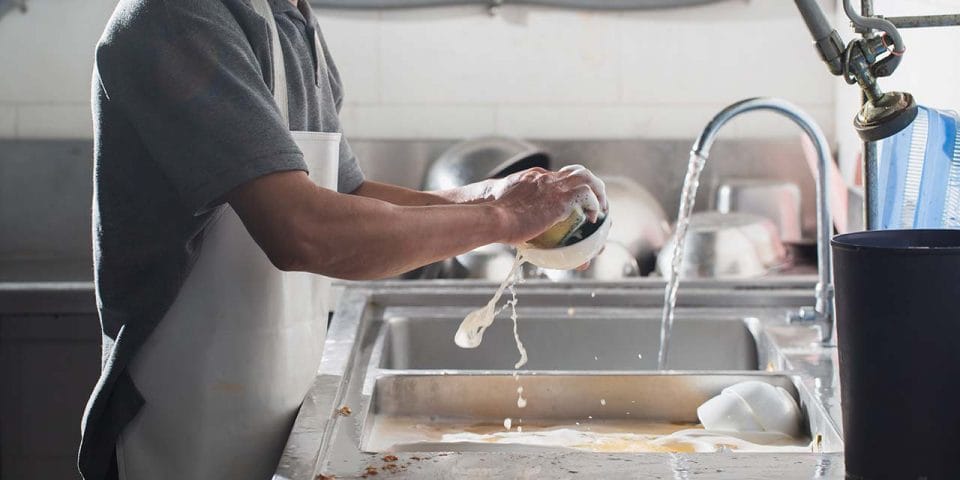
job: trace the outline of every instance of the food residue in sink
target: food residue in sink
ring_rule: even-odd
[[[519,445],[539,447],[569,449],[602,453],[708,453],[712,452],[787,453],[808,453],[814,450],[813,442],[808,438],[800,439],[773,432],[724,432],[704,430],[700,425],[692,423],[641,421],[593,421],[588,423],[572,422],[568,425],[526,424],[527,429],[510,430],[510,418],[503,422],[508,431],[503,431],[500,425],[486,424],[431,423],[422,419],[394,418],[379,420],[368,438],[367,449],[387,451],[423,444],[478,444]]]

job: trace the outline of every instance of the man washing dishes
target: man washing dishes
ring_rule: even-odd
[[[422,192],[365,180],[347,140],[342,136],[338,113],[343,98],[340,79],[306,0],[121,0],[98,44],[93,82],[96,149],[94,216],[96,292],[103,333],[102,373],[85,411],[79,465],[84,479],[268,479],[273,473],[297,411],[319,365],[326,326],[328,278],[362,280],[386,278],[495,242],[518,244],[536,236],[567,216],[578,201],[595,221],[607,204],[601,183],[586,169],[532,170],[447,191]]]

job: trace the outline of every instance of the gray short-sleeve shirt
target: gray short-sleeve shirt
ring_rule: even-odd
[[[223,206],[224,195],[245,182],[278,171],[307,170],[302,155],[288,132],[292,130],[341,132],[338,111],[343,98],[339,75],[323,42],[324,52],[315,52],[313,37],[319,26],[286,0],[270,0],[278,27],[288,81],[290,124],[285,125],[273,100],[269,26],[245,0],[120,0],[97,47],[92,96],[95,126],[95,192],[93,206],[96,292],[103,333],[102,373],[85,411],[79,466],[84,479],[101,479],[108,474],[118,434],[144,403],[125,368],[172,304],[201,249],[204,229]],[[346,138],[341,145],[339,191],[352,192],[362,184],[363,176]]]

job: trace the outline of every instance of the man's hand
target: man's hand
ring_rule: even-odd
[[[507,236],[503,241],[510,244],[519,244],[534,238],[571,214],[573,208],[578,205],[582,207],[591,222],[595,222],[601,214],[607,211],[607,201],[603,182],[582,166],[575,165],[553,172],[538,168],[523,171],[499,180],[502,189],[493,203],[502,211],[507,222]]]

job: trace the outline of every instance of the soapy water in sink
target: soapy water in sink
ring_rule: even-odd
[[[512,429],[512,419],[506,419],[503,425],[436,422],[421,418],[394,417],[378,419],[365,446],[366,451],[385,452],[395,450],[410,450],[418,445],[464,443],[473,444],[522,445],[603,453],[701,453],[724,452],[755,453],[808,453],[816,451],[815,443],[808,438],[794,438],[780,433],[764,432],[731,432],[709,431],[694,423],[674,423],[645,420],[632,421],[622,420],[596,420],[581,424],[527,422],[524,430]]]
[[[665,288],[661,327],[660,344],[658,356],[658,367],[661,371],[666,369],[680,279],[679,280],[687,232],[694,206],[699,185],[699,179],[707,159],[691,151],[687,171],[682,190],[675,235],[676,243],[671,260],[669,277]]]

